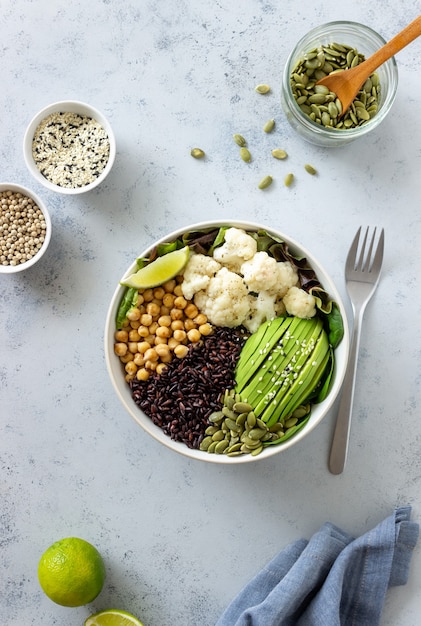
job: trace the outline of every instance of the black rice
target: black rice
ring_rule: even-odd
[[[154,374],[146,381],[139,381],[135,379],[130,383],[133,399],[146,415],[170,437],[185,444],[190,448],[199,448],[209,422],[207,418],[212,412],[221,408],[221,395],[225,389],[233,387],[235,383],[234,370],[242,347],[246,339],[237,329],[215,328],[214,333],[202,339],[199,344],[191,344],[187,356],[181,359],[174,359],[160,375]]]

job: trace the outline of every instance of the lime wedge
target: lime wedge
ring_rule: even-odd
[[[87,618],[83,626],[144,626],[137,618],[125,611],[114,609],[109,609],[94,614]]]
[[[170,252],[156,259],[139,270],[135,273],[128,276],[121,280],[120,284],[124,286],[140,289],[146,289],[156,287],[165,283],[181,273],[188,261],[190,252],[189,247],[185,246],[184,248]]]

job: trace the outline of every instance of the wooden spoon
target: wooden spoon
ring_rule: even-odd
[[[341,115],[343,115],[352,103],[361,87],[369,76],[380,66],[419,36],[421,35],[421,14],[399,33],[367,59],[356,67],[329,75],[319,80],[317,84],[326,86],[331,91],[336,94],[342,105],[342,111]]]

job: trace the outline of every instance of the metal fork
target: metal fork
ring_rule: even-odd
[[[347,291],[351,301],[354,318],[352,337],[349,356],[336,423],[329,459],[329,468],[332,474],[340,474],[344,469],[347,457],[355,383],[362,322],[365,309],[375,290],[379,280],[383,257],[384,247],[384,230],[382,229],[375,250],[374,245],[376,232],[375,228],[366,254],[369,229],[368,227],[360,244],[362,226],[356,234],[347,256],[345,268],[345,275]]]

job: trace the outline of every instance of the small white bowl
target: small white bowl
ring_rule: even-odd
[[[50,190],[63,194],[79,194],[87,192],[93,189],[103,182],[109,173],[114,163],[116,152],[116,146],[115,137],[111,126],[106,117],[99,111],[93,107],[85,103],[77,101],[62,101],[51,104],[43,109],[33,117],[25,133],[23,144],[24,159],[29,170],[36,180]],[[80,187],[66,187],[55,184],[46,178],[41,172],[34,160],[32,152],[34,135],[39,125],[44,119],[53,114],[58,112],[69,113],[74,113],[94,119],[101,125],[108,135],[110,149],[108,161],[105,167],[97,178],[90,183]]]
[[[312,254],[295,241],[275,229],[259,224],[229,220],[203,222],[185,227],[171,233],[156,242],[138,256],[147,258],[156,245],[174,240],[184,233],[224,226],[232,226],[250,231],[264,230],[287,243],[290,251],[300,257],[306,257],[310,265],[316,273],[321,284],[338,306],[342,316],[344,325],[344,337],[335,351],[335,370],[330,391],[325,400],[318,404],[313,405],[309,421],[297,434],[281,444],[267,447],[257,457],[247,454],[230,458],[223,454],[212,454],[195,449],[191,449],[186,445],[169,437],[138,407],[132,397],[130,387],[126,381],[123,366],[114,351],[115,318],[125,289],[121,284],[116,288],[107,313],[104,338],[106,366],[114,389],[123,406],[131,416],[142,428],[159,442],[172,450],[190,458],[207,462],[231,465],[245,463],[251,463],[271,457],[297,444],[319,424],[331,408],[340,390],[345,373],[349,348],[349,333],[346,312],[341,298],[331,278]],[[124,274],[125,277],[138,269],[135,261]]]
[[[46,223],[46,232],[44,241],[41,247],[35,255],[30,259],[22,263],[15,265],[2,265],[0,262],[0,273],[7,274],[20,272],[29,268],[39,261],[46,251],[50,242],[52,230],[50,215],[44,203],[39,196],[27,188],[17,184],[5,182],[6,183],[0,183],[0,192],[11,191],[15,193],[19,193],[32,199],[42,212]]]

